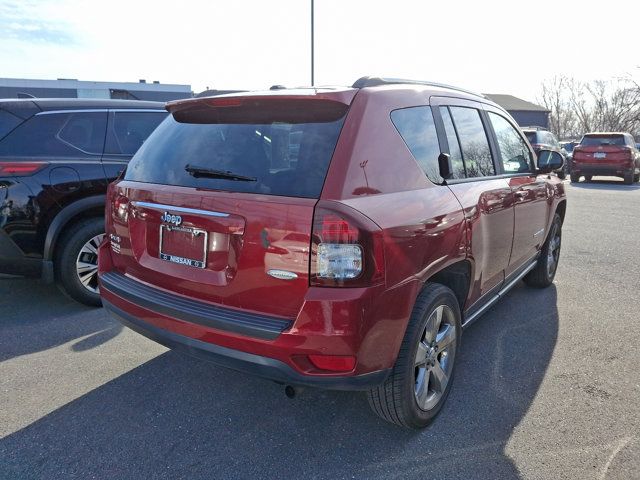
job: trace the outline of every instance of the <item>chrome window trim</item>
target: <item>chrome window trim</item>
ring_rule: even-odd
[[[174,206],[163,204],[158,204],[149,202],[131,201],[132,205],[137,206],[148,208],[156,210],[160,210],[164,211],[166,210],[184,213],[216,217],[229,217],[228,213],[213,211],[197,209],[182,207]]]
[[[128,109],[124,108],[111,108],[107,109],[111,112],[120,113],[126,112],[145,113],[161,113],[166,115],[170,113],[165,109],[163,108],[153,109],[144,109],[132,108]]]

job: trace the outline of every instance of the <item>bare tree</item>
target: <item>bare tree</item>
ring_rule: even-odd
[[[550,129],[560,138],[578,137],[589,131],[626,131],[636,135],[640,134],[640,86],[628,78],[607,80],[599,80],[587,83],[578,81],[572,78],[561,76],[547,80],[542,84],[540,101],[550,112]]]
[[[579,132],[578,121],[571,103],[571,87],[575,82],[570,78],[563,76],[556,76],[542,83],[542,91],[540,101],[550,112],[550,130],[556,134],[559,138],[567,138],[576,136]]]

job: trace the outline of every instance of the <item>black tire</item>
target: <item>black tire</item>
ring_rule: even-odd
[[[571,182],[574,183],[578,183],[580,178],[577,174],[571,173],[570,176]]]
[[[77,262],[82,249],[86,244],[99,235],[104,235],[104,220],[99,218],[92,218],[71,225],[57,242],[57,249],[55,259],[55,271],[57,283],[60,289],[71,298],[81,303],[91,306],[101,306],[100,298],[97,289],[97,278],[92,278],[87,287],[81,282],[77,269]],[[84,252],[82,259],[88,263],[97,262],[97,255]]]
[[[540,255],[535,266],[524,278],[525,283],[531,287],[542,288],[550,286],[553,282],[557,269],[561,247],[562,227],[562,222],[559,215],[555,213],[550,229],[549,234],[541,250]],[[550,255],[550,250],[552,250],[552,255],[554,259],[553,264]]]
[[[633,173],[629,173],[624,175],[624,184],[629,185],[630,185],[633,183],[634,179],[634,175]]]
[[[386,421],[405,427],[417,429],[424,428],[434,420],[449,394],[455,370],[456,353],[460,347],[461,321],[460,309],[455,294],[448,288],[439,284],[427,283],[417,298],[392,372],[384,383],[368,392],[369,403],[374,412]],[[426,409],[420,408],[417,398],[421,391],[426,404],[433,403]],[[435,349],[439,335],[442,341],[446,337],[450,342],[440,350]],[[425,361],[418,365],[417,357],[419,345],[425,354]],[[433,333],[432,348],[427,345],[427,325]],[[436,325],[439,310],[442,324]],[[437,368],[442,373],[448,373],[443,377],[436,373]],[[443,389],[438,377],[446,381]],[[446,332],[453,333],[454,338],[450,337]],[[423,390],[418,388],[427,385]]]
[[[564,180],[566,177],[566,173],[562,171],[561,171],[557,173],[558,178]]]
[[[590,175],[586,175],[585,178],[585,182],[591,182],[592,180],[592,176]]]
[[[636,183],[640,182],[640,173],[636,174],[635,174],[633,178],[633,182]]]

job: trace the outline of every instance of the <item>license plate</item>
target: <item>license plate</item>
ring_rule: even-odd
[[[606,153],[602,152],[595,152],[593,156],[594,158],[601,159],[606,158]]]
[[[198,229],[185,227],[176,226],[160,225],[160,241],[159,258],[166,261],[197,268],[205,268],[206,264],[206,259],[208,239],[208,235],[206,231]]]

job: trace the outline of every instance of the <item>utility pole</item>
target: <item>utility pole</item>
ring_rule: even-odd
[[[311,0],[311,86],[314,86],[314,0]]]

